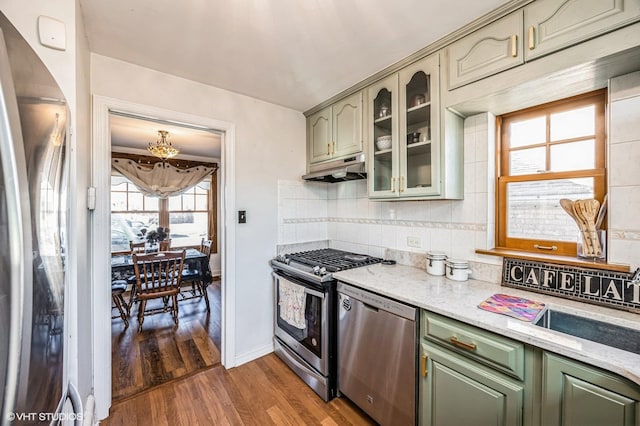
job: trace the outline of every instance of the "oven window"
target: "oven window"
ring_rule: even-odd
[[[316,296],[306,294],[305,312],[304,316],[306,325],[304,329],[297,328],[291,325],[282,319],[280,304],[277,304],[277,323],[279,328],[284,331],[314,354],[320,358],[322,347],[322,299]],[[280,288],[278,285],[278,301],[280,301]]]

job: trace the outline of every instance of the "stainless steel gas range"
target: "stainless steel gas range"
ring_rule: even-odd
[[[333,249],[317,250],[281,255],[271,261],[275,288],[275,326],[274,337],[275,353],[322,398],[327,401],[336,396],[337,354],[337,304],[336,281],[331,274],[339,271],[379,263],[382,259],[370,256]]]

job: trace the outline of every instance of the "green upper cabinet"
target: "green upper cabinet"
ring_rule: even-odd
[[[439,55],[435,54],[414,63],[368,88],[368,116],[366,120],[368,132],[368,151],[369,197],[391,200],[400,199],[459,198],[462,191],[447,191],[446,181],[448,177],[461,181],[461,169],[455,160],[446,163],[445,153],[461,158],[461,152],[454,150],[462,138],[450,142],[451,151],[442,150],[444,141],[441,130],[442,122],[441,117],[439,67]],[[451,166],[443,171],[443,164]],[[456,125],[462,128],[461,119]]]
[[[517,66],[534,59],[560,50],[609,32],[640,19],[640,0],[538,0],[487,25],[451,44],[445,49],[448,69],[448,89],[451,90]]]
[[[338,102],[315,113],[307,118],[307,128],[309,163],[316,163],[328,160],[342,158],[362,151],[362,93],[358,92]]]
[[[586,426],[590,425],[625,426],[640,426],[640,386],[636,385],[614,375],[556,355],[545,352],[543,356],[542,408],[542,423],[546,426]]]
[[[524,63],[523,44],[523,26],[522,11],[517,11],[498,20],[453,43],[446,48],[449,81],[448,86],[450,90]]]
[[[333,105],[332,109],[333,133],[334,148],[332,153],[334,157],[344,157],[356,153],[361,152],[363,148],[362,143],[362,92],[359,92]]]
[[[556,51],[577,43],[600,35],[617,28],[636,21],[640,18],[640,0],[538,0],[524,7],[524,25],[527,33],[526,38],[525,60],[533,59]]]

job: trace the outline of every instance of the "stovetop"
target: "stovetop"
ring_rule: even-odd
[[[276,259],[277,262],[284,263],[292,267],[304,270],[311,269],[315,275],[321,275],[373,264],[380,263],[382,259],[368,255],[355,253],[334,249],[321,249],[316,250],[280,255]]]

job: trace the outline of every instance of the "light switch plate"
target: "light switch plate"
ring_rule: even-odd
[[[40,43],[44,46],[59,50],[66,50],[66,30],[64,22],[50,17],[42,15],[38,17],[38,31]]]

